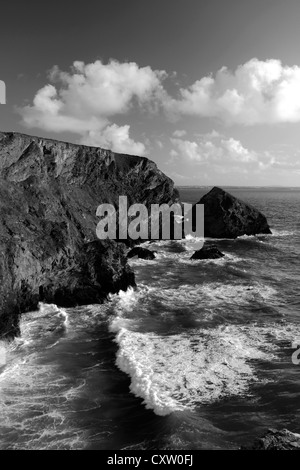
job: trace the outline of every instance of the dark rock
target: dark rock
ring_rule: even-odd
[[[202,248],[198,250],[192,255],[190,259],[192,260],[207,259],[216,259],[226,256],[220,251],[219,251],[216,245],[209,245],[205,244]]]
[[[271,232],[266,217],[255,208],[241,201],[225,191],[215,186],[212,190],[201,198],[198,204],[204,204],[204,236],[211,238],[235,238],[242,235],[271,234]],[[195,231],[195,227],[192,229]]]
[[[38,308],[38,301],[53,302],[64,307],[103,301],[109,293],[135,285],[134,275],[127,262],[125,245],[111,240],[99,240],[96,235],[96,227],[99,220],[95,213],[100,203],[110,203],[118,207],[119,195],[127,195],[129,205],[134,203],[157,204],[178,202],[178,194],[172,181],[159,170],[154,163],[145,158],[127,155],[119,155],[103,149],[72,144],[15,133],[0,133],[0,334],[10,336],[18,334],[19,313]]]
[[[133,247],[135,248],[131,249],[127,256],[127,258],[131,258],[135,256],[139,256],[137,257],[143,259],[147,260],[151,260],[155,259],[155,252],[152,251],[142,247]]]
[[[251,446],[244,446],[240,449],[245,450],[300,450],[300,434],[298,434],[291,432],[286,429],[280,431],[271,429],[269,429],[265,435],[260,438],[257,438]]]

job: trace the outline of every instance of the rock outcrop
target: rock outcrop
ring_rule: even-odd
[[[120,155],[103,149],[72,144],[15,133],[0,133],[0,335],[13,336],[18,333],[19,313],[37,308],[38,301],[53,302],[62,306],[102,302],[108,294],[135,284],[134,275],[127,262],[125,245],[112,240],[99,240],[96,235],[96,227],[99,220],[95,214],[99,204],[110,203],[117,207],[119,195],[127,195],[129,205],[138,202],[146,205],[178,202],[179,198],[172,181],[157,169],[157,165],[146,158],[127,155]]]
[[[256,209],[236,198],[227,192],[215,186],[212,190],[201,198],[198,204],[204,204],[204,236],[212,238],[229,238],[233,239],[242,235],[271,234],[271,232],[266,217]]]
[[[257,438],[251,446],[243,446],[241,450],[300,450],[300,434],[294,433],[289,431],[285,429],[279,431],[277,430],[269,429],[267,433],[263,436],[261,438]]]
[[[190,259],[193,260],[199,260],[212,259],[216,259],[224,257],[225,255],[220,251],[219,250],[216,245],[206,244],[202,247],[202,248],[198,250],[192,255]]]
[[[128,259],[132,258],[136,256],[141,259],[150,260],[156,259],[155,258],[155,252],[152,251],[142,247],[133,247],[129,252],[127,256]]]

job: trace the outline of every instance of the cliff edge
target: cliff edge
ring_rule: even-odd
[[[98,240],[96,234],[96,227],[99,220],[96,216],[97,207],[104,202],[118,205],[119,195],[127,195],[129,205],[138,202],[146,205],[178,202],[179,198],[172,181],[158,169],[155,163],[143,157],[117,154],[104,149],[73,144],[16,133],[0,133],[0,335],[13,336],[18,334],[19,313],[37,308],[39,301],[50,302],[67,307],[83,304],[102,302],[110,292],[115,292],[135,285],[134,275],[126,260],[124,244],[109,240]]]

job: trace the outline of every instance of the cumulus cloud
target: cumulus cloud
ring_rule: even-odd
[[[251,152],[242,145],[240,141],[234,139],[234,138],[230,138],[227,140],[222,139],[221,141],[221,145],[223,148],[225,152],[227,152],[229,157],[239,162],[246,162],[244,163],[252,162],[257,160],[257,155],[253,152]]]
[[[119,126],[113,124],[108,126],[101,131],[91,131],[86,134],[81,140],[81,144],[87,145],[101,147],[110,149],[115,152],[122,153],[126,153],[140,155],[144,155],[146,150],[144,144],[140,142],[136,142],[129,137],[129,131],[130,127],[129,125]]]
[[[200,139],[196,141],[192,141],[175,138],[170,139],[174,147],[171,151],[171,156],[178,156],[190,162],[211,163],[218,163],[235,162],[244,164],[247,163],[257,162],[258,158],[256,153],[245,148],[240,141],[233,138],[226,139],[217,137],[213,140]]]
[[[291,67],[282,65],[281,61],[272,59],[264,61],[254,58],[239,67],[233,72],[226,67],[222,67],[214,76],[203,77],[187,88],[181,88],[178,99],[169,98],[165,105],[168,112],[177,115],[194,115],[206,117],[218,117],[227,124],[237,124],[250,125],[267,123],[268,124],[284,122],[300,122],[300,67],[295,65]]]
[[[181,156],[185,159],[192,161],[201,161],[205,158],[204,157],[201,151],[199,144],[193,141],[185,140],[177,138],[172,138],[171,141],[175,148],[171,150],[171,157]]]
[[[77,134],[79,143],[102,146],[119,152],[145,154],[145,143],[132,140],[129,125],[116,125],[114,117],[124,116],[133,109],[153,111],[164,109],[170,117],[179,117],[187,115],[218,118],[226,124],[253,125],[300,121],[300,67],[283,65],[279,60],[272,59],[263,61],[253,58],[232,71],[223,66],[215,75],[201,77],[188,88],[180,88],[178,97],[170,96],[164,86],[164,81],[167,76],[166,71],[154,70],[149,66],[141,67],[133,62],[120,62],[112,60],[106,64],[100,60],[87,64],[76,60],[69,71],[61,71],[56,65],[49,74],[49,82],[36,92],[32,104],[19,108],[23,124],[30,128],[37,128],[52,132],[69,132]],[[187,140],[185,130],[178,129],[173,132],[173,142],[172,158],[180,154],[184,155],[191,161],[203,161],[214,158],[228,158],[237,162],[252,163],[257,156],[243,147],[238,140],[228,139],[216,131],[200,136],[195,140]],[[161,148],[161,141],[157,141],[157,145]]]
[[[24,124],[28,127],[35,127],[49,131],[58,132],[71,132],[81,135],[81,141],[104,142],[122,151],[129,151],[129,145],[133,146],[132,153],[138,150],[145,150],[143,144],[134,142],[129,137],[129,126],[118,127],[110,122],[113,116],[125,114],[135,105],[142,107],[149,106],[153,108],[156,102],[161,102],[164,92],[161,81],[167,76],[164,71],[153,70],[149,67],[139,67],[135,62],[123,63],[113,60],[106,64],[98,60],[93,63],[88,64],[78,61],[74,62],[70,72],[64,72],[55,67],[51,70],[49,77],[50,83],[41,88],[36,94],[33,100],[33,104],[19,109]]]

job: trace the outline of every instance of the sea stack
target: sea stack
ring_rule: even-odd
[[[198,204],[204,204],[204,236],[207,238],[228,238],[233,239],[239,236],[245,235],[268,234],[272,233],[265,216],[255,208],[250,205],[243,202],[222,189],[215,186],[212,190],[201,198]]]

